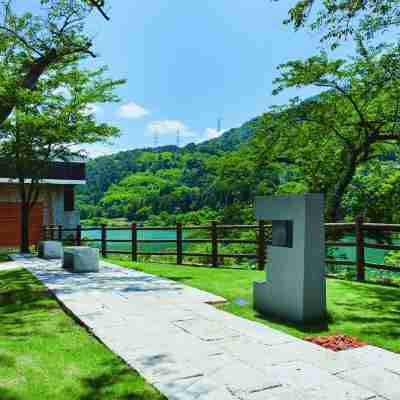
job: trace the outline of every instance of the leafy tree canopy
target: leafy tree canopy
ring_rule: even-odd
[[[312,29],[324,31],[323,40],[332,40],[334,44],[351,36],[358,32],[366,35],[372,37],[375,33],[384,31],[392,27],[397,27],[400,23],[399,2],[395,0],[326,0],[322,1],[314,0],[299,0],[289,11],[289,18],[284,22],[293,24],[297,30],[309,23]]]
[[[58,66],[83,60],[84,58],[96,56],[92,48],[92,39],[85,30],[85,23],[92,8],[86,1],[78,0],[40,0],[41,10],[36,15],[27,10],[21,14],[17,14],[13,9],[14,0],[1,0],[0,5],[0,126],[4,123],[11,114],[16,104],[21,104],[22,98],[15,94],[20,89],[36,90],[39,80],[44,76],[58,70]]]
[[[301,101],[295,97],[288,106],[276,107],[264,116],[262,127],[257,136],[258,146],[264,146],[260,159],[262,163],[278,163],[289,166],[294,174],[299,173],[303,176],[309,191],[320,191],[326,193],[328,198],[328,216],[332,221],[341,217],[340,207],[343,197],[359,166],[393,149],[400,139],[399,91],[400,75],[398,68],[400,48],[367,48],[359,41],[357,55],[349,62],[342,60],[331,60],[323,53],[303,61],[291,61],[281,66],[281,75],[276,81],[276,93],[286,89],[312,86],[326,90],[319,95],[306,101]]]

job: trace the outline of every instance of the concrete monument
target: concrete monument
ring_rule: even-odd
[[[322,320],[326,314],[325,263],[324,199],[322,194],[305,194],[299,195],[276,197],[257,197],[255,211],[257,219],[262,220],[272,221],[272,245],[268,247],[269,264],[267,268],[267,282],[254,282],[254,308],[263,314],[276,316],[293,322],[308,322]]]

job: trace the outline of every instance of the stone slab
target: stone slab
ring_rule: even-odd
[[[396,400],[400,399],[400,375],[388,370],[386,370],[378,364],[374,366],[353,370],[339,374],[340,377],[349,382],[356,384],[369,390],[377,395],[383,396],[386,400]]]
[[[356,349],[353,349],[345,353],[356,359],[360,362],[369,366],[375,366],[379,365],[381,367],[392,371],[400,375],[400,355],[374,346],[367,346]]]

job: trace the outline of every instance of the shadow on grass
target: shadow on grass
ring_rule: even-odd
[[[256,311],[255,312],[255,317],[258,319],[263,321],[277,324],[282,325],[288,328],[293,328],[297,330],[306,334],[317,334],[321,332],[325,331],[329,329],[329,325],[333,322],[332,316],[328,313],[324,320],[316,323],[306,323],[302,324],[293,322],[290,322],[275,316],[265,316]]]
[[[85,395],[79,397],[80,400],[100,400],[106,398],[108,393],[113,392],[114,386],[125,382],[125,387],[127,387],[125,393],[120,393],[117,398],[119,400],[167,400],[148,384],[143,388],[142,379],[138,373],[120,361],[115,360],[103,365],[106,371],[99,374],[99,375],[85,378],[81,381]],[[115,394],[119,391],[115,390]]]
[[[15,367],[16,362],[15,357],[11,356],[7,354],[0,354],[0,366],[8,368],[12,368]],[[0,399],[2,399],[1,396]]]
[[[0,399],[3,400],[22,400],[22,398],[20,397],[18,397],[14,394],[8,389],[0,387]]]
[[[51,317],[53,312],[59,310],[58,305],[52,298],[47,289],[40,284],[29,272],[22,270],[16,270],[14,271],[4,271],[0,273],[0,314],[1,326],[0,335],[14,337],[25,337],[32,336],[33,332],[44,336],[48,336],[49,332],[45,327]]]
[[[183,281],[187,281],[195,279],[191,276],[176,277],[174,276],[169,276],[164,279],[167,279],[178,282]]]
[[[3,263],[11,261],[10,258],[6,255],[0,254],[0,263]]]

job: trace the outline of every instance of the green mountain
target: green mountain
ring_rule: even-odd
[[[171,146],[147,149],[138,149],[116,153],[112,155],[99,157],[87,163],[87,185],[78,191],[77,199],[83,218],[105,217],[110,218],[124,217],[133,220],[144,220],[157,216],[200,213],[206,210],[224,209],[232,204],[236,185],[228,182],[226,176],[233,173],[232,169],[238,168],[240,164],[234,159],[237,151],[254,136],[260,118],[255,118],[239,127],[227,131],[219,137],[199,144],[189,144],[182,148]],[[243,203],[250,199],[251,192],[250,188],[241,188],[243,195],[237,196]],[[245,185],[245,180],[250,186],[254,182],[247,176],[240,185]]]
[[[216,149],[224,151],[231,151],[237,149],[241,145],[249,141],[254,134],[260,121],[260,117],[256,117],[240,126],[240,127],[231,129],[223,133],[220,137],[203,142],[196,146],[201,150]]]

